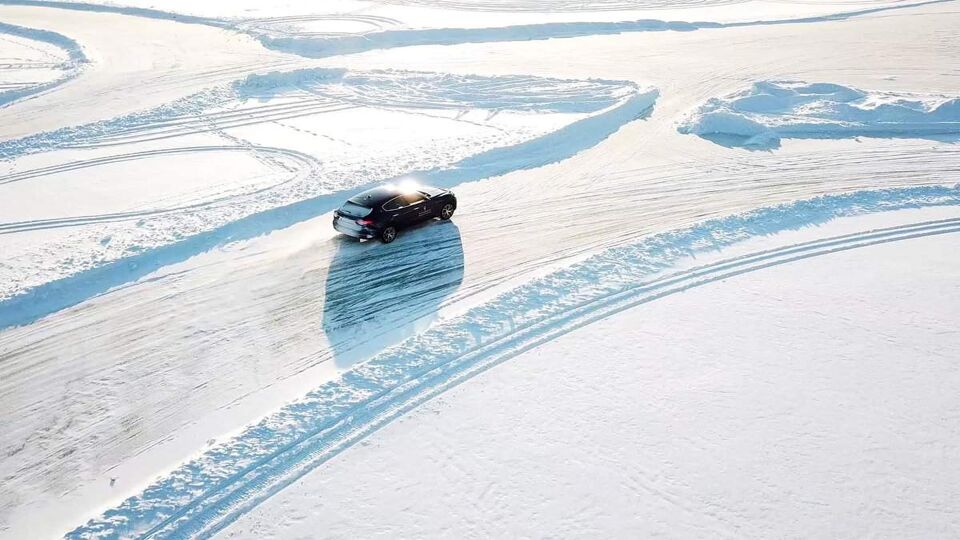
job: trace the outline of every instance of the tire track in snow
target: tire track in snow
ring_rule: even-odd
[[[0,87],[0,109],[7,107],[19,101],[53,89],[80,75],[82,67],[88,60],[79,44],[71,38],[52,31],[24,27],[0,22],[0,33],[49,44],[63,50],[67,55],[67,61],[59,64],[43,63],[8,63],[0,64],[0,69],[40,69],[59,68],[65,71],[63,75],[49,82],[37,84],[28,83],[12,86]]]
[[[23,171],[6,175],[0,175],[0,185],[36,179],[49,175],[85,169],[104,165],[160,156],[210,152],[233,152],[238,151],[249,152],[248,148],[223,145],[225,146],[201,146],[161,149],[123,154],[119,154],[85,160],[78,160],[40,168]],[[276,147],[266,147],[256,146],[256,151],[287,157],[306,165],[317,162],[312,156],[293,150]]]
[[[651,19],[611,22],[585,22],[549,23],[483,28],[457,28],[403,29],[336,33],[314,32],[293,32],[282,27],[284,20],[295,20],[299,16],[235,21],[175,13],[157,9],[49,0],[0,0],[0,5],[16,5],[121,14],[192,24],[199,24],[246,33],[259,40],[267,48],[310,58],[323,58],[372,50],[421,45],[452,45],[470,43],[541,40],[652,31],[686,31],[791,24],[803,24],[845,20],[866,15],[954,1],[950,0],[930,0],[881,6],[819,16],[724,23],[704,21],[668,21]],[[602,0],[595,2],[580,2],[573,0],[565,0],[555,5],[553,11],[620,11],[627,5],[637,5],[641,0]],[[537,3],[480,0],[476,3],[459,0],[438,0],[447,3],[447,8],[465,9],[472,5],[487,6],[479,11],[493,10],[489,6],[500,6],[499,10],[520,7],[509,11],[545,11]],[[329,19],[352,20],[383,27],[397,23],[392,18],[352,15],[299,15],[304,21]],[[703,4],[723,4],[738,3],[745,0],[679,0],[683,7],[696,7]],[[677,7],[675,0],[642,0],[648,6]],[[386,3],[417,4],[420,0],[387,0]],[[258,26],[258,22],[267,22],[266,32]],[[270,27],[271,21],[280,24],[280,29]],[[883,0],[870,0],[875,4]]]
[[[375,31],[382,31],[387,28],[400,25],[401,21],[383,16],[352,14],[336,14],[308,15],[304,14],[256,19],[248,19],[236,25],[245,32],[272,33],[293,36],[328,37],[363,34]],[[314,24],[323,23],[334,26],[351,26],[365,29],[358,31],[333,30],[321,31],[308,31],[301,29],[292,28],[291,25],[302,24]]]
[[[319,99],[303,99],[292,103],[282,103],[235,110],[176,117],[149,124],[121,129],[107,135],[96,137],[92,141],[78,144],[67,143],[64,148],[91,148],[157,141],[203,133],[210,133],[224,130],[305,117],[320,114],[348,110],[356,107],[355,105]]]
[[[292,174],[278,182],[240,193],[233,193],[188,205],[134,211],[109,213],[90,216],[77,216],[4,223],[0,221],[0,235],[47,229],[80,226],[98,223],[125,221],[210,207],[226,203],[237,198],[257,195],[315,173],[320,166],[318,160],[306,154],[288,149],[257,146],[202,146],[145,151],[71,162],[12,174],[0,177],[0,185],[36,179],[50,175],[151,158],[213,152],[240,152],[246,154],[255,153],[270,157],[273,161],[268,161]],[[287,160],[295,166],[285,165],[279,158]]]
[[[893,189],[827,196],[710,221],[687,229],[656,235],[635,244],[611,249],[516,289],[387,350],[333,382],[324,385],[226,443],[183,466],[118,507],[66,535],[70,538],[141,536],[145,538],[207,538],[279,490],[410,409],[489,368],[535,346],[630,307],[727,278],[812,257],[925,236],[960,233],[960,218],[871,230],[756,252],[666,274],[677,262],[695,254],[716,250],[759,235],[773,234],[845,216],[928,206],[960,205],[960,186]]]
[[[187,15],[150,8],[97,4],[81,2],[50,0],[0,0],[0,5],[6,5],[40,7],[92,12],[121,14],[189,24],[199,24],[221,28],[229,28],[230,24],[226,21],[212,18]]]
[[[255,125],[351,109],[357,105],[314,96],[278,103],[218,111],[194,111],[193,101],[202,102],[215,99],[204,92],[181,103],[171,105],[169,110],[161,109],[127,117],[121,117],[110,122],[67,128],[51,132],[42,133],[22,139],[0,142],[0,159],[10,159],[29,154],[59,149],[87,149],[158,141]]]
[[[643,32],[661,32],[666,31],[687,32],[708,29],[721,29],[770,26],[792,24],[812,24],[833,21],[841,21],[872,14],[956,1],[952,0],[927,0],[922,2],[884,6],[818,16],[784,19],[757,20],[725,23],[704,21],[674,21],[647,19],[610,22],[559,22],[495,27],[467,28],[461,27],[417,29],[400,29],[332,37],[281,37],[252,33],[266,48],[310,58],[320,58],[359,53],[373,50],[426,45],[454,45],[476,43],[510,42],[570,38]]]

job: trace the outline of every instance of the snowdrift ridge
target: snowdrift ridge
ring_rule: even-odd
[[[960,97],[867,91],[835,84],[786,81],[759,81],[749,88],[720,98],[712,98],[686,119],[677,129],[682,133],[695,134],[725,145],[770,148],[777,147],[782,138],[843,138],[860,136],[881,137],[907,137],[960,136]]]

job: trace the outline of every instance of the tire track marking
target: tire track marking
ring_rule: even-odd
[[[196,203],[166,208],[110,213],[87,216],[79,216],[0,223],[0,235],[56,228],[83,226],[91,224],[124,221],[211,207],[242,197],[260,194],[314,173],[319,166],[318,161],[309,155],[289,149],[249,145],[251,146],[205,146],[152,150],[77,161],[15,173],[0,178],[0,186],[7,184],[41,178],[49,175],[156,157],[213,152],[239,152],[251,155],[262,154],[267,165],[276,168],[278,172],[291,173],[283,181],[241,193],[234,193]],[[283,159],[291,161],[296,167],[281,164]]]
[[[197,134],[298,118],[319,114],[347,110],[357,107],[351,104],[306,99],[301,101],[239,110],[179,117],[174,119],[121,129],[104,136],[97,137],[91,141],[78,144],[65,144],[64,148],[82,149],[157,141]]]

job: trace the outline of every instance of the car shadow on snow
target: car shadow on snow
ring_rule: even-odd
[[[464,257],[460,231],[453,222],[432,220],[423,225],[402,231],[394,243],[386,245],[376,241],[361,242],[347,237],[340,237],[335,241],[336,251],[329,268],[326,281],[322,325],[338,368],[346,368],[373,355],[384,348],[410,337],[431,323],[439,306],[461,286],[464,273]]]

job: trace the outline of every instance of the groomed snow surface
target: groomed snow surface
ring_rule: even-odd
[[[813,257],[722,279],[617,314],[519,355],[428,402],[322,466],[241,518],[216,538],[409,537],[434,538],[548,537],[585,538],[709,537],[714,538],[946,538],[960,528],[960,471],[953,465],[960,456],[960,364],[956,363],[960,342],[960,263],[954,253],[960,234],[957,209],[901,212],[851,219],[756,240],[710,256],[721,258],[904,223],[953,218],[953,232],[883,243]]]
[[[688,229],[654,236],[632,245],[613,248],[503,294],[456,317],[440,322],[417,336],[383,352],[248,429],[231,440],[213,448],[99,518],[70,533],[71,538],[152,534],[176,537],[209,536],[376,430],[408,411],[490,367],[537,346],[632,307],[743,274],[811,258],[928,236],[956,234],[960,229],[955,209],[960,201],[960,188],[921,188],[825,197],[711,221]],[[839,217],[909,208],[947,206],[936,215],[949,218],[897,223],[876,229],[854,228],[852,234],[817,236],[812,240],[764,247],[731,257],[714,257],[716,251],[749,239],[795,229]],[[695,258],[706,254],[705,264]]]

